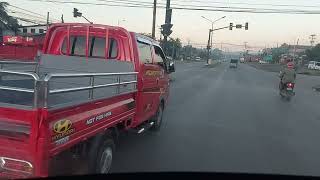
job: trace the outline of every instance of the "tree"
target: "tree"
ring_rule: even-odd
[[[179,54],[181,50],[182,46],[181,40],[178,38],[170,38],[166,43],[165,45],[163,41],[161,42],[160,43],[162,47],[166,47],[165,52],[167,56],[171,56],[173,59],[177,59],[180,54]]]
[[[310,49],[307,49],[306,52],[307,57],[310,62],[310,60],[315,61],[320,61],[320,44],[317,44],[314,48]]]
[[[0,21],[10,29],[16,32],[17,30],[18,32],[18,28],[19,26],[18,21],[17,19],[13,17],[8,14],[6,9],[9,4],[10,3],[4,2],[0,2]]]

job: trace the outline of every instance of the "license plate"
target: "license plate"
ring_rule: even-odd
[[[286,89],[292,91],[294,89],[290,88],[288,88]]]

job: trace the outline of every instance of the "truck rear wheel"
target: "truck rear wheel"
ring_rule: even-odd
[[[164,108],[162,103],[160,104],[155,116],[153,122],[154,120],[154,124],[152,128],[151,129],[151,130],[156,131],[160,130],[161,124],[162,124],[163,114],[163,110]]]
[[[112,164],[113,156],[115,149],[115,145],[112,137],[110,136],[103,136],[103,139],[100,140],[100,143],[98,142],[99,140],[94,141],[91,148],[92,148],[89,155],[89,169],[90,173],[95,174],[105,174],[109,173]]]

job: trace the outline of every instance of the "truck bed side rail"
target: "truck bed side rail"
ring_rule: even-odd
[[[11,71],[7,70],[1,70],[0,68],[0,74],[2,79],[0,81],[0,103],[4,103],[7,105],[12,106],[22,106],[37,107],[38,98],[37,93],[37,81],[38,83],[40,81],[39,77],[36,73],[26,72]]]
[[[55,73],[49,74],[44,77],[44,93],[43,106],[48,108],[52,108],[64,106],[72,105],[83,102],[90,101],[102,98],[115,96],[132,92],[136,92],[137,88],[136,86],[137,82],[137,72],[122,72],[118,73]],[[72,85],[71,87],[66,79],[73,79],[73,81],[69,81]],[[64,80],[59,82],[59,79],[63,79]]]

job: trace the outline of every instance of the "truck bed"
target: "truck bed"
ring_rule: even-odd
[[[68,56],[43,55],[40,60],[37,74],[42,82],[50,74],[63,74],[66,76],[60,77],[52,77],[48,82],[49,90],[56,90],[78,88],[90,86],[92,76],[71,77],[67,76],[71,74],[116,73],[134,72],[134,66],[132,62],[113,60],[107,60],[95,58],[91,58]],[[136,88],[135,83],[128,84],[105,87],[96,88],[92,90],[86,90],[57,93],[58,94],[53,93],[48,96],[47,105],[51,107],[76,104],[77,103],[104,98],[112,97],[117,95],[134,91]],[[31,93],[12,91],[4,90],[0,90],[0,103],[9,103],[9,104],[30,106],[33,102],[33,94]],[[9,87],[30,89],[34,89],[34,80],[30,77],[11,75],[13,74],[5,74],[1,76],[0,86],[5,87]],[[119,75],[101,76],[94,77],[94,86],[109,84],[115,84],[119,81],[118,77],[124,82],[131,82],[136,81],[136,75],[125,75],[117,76]],[[11,65],[3,68],[4,70],[29,72],[36,68],[32,67],[24,68],[26,65]],[[93,95],[90,97],[90,92]]]

